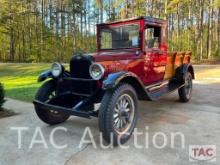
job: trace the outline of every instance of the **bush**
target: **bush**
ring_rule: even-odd
[[[3,105],[5,101],[5,98],[4,100],[5,96],[5,92],[4,87],[2,83],[0,83],[0,110]]]

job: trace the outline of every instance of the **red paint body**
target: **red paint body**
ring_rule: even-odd
[[[168,48],[167,43],[166,30],[167,32],[167,22],[163,20],[143,17],[136,19],[118,22],[106,24],[101,24],[97,26],[97,43],[98,47],[97,52],[92,54],[96,62],[101,63],[105,67],[106,71],[106,77],[110,73],[121,71],[128,71],[132,72],[138,76],[142,81],[144,85],[152,84],[164,80],[167,62],[167,55],[168,57],[167,48]],[[104,27],[113,27],[118,26],[125,25],[128,24],[140,24],[140,44],[138,48],[131,48],[112,50],[100,50],[100,29]],[[159,27],[161,28],[160,35],[160,43],[159,48],[152,48],[150,49],[146,48],[144,36],[145,36],[145,28],[149,26]]]

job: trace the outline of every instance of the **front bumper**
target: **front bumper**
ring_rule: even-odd
[[[86,100],[82,101],[80,101],[77,105],[72,108],[69,108],[60,106],[47,103],[39,101],[40,100],[34,100],[33,103],[36,108],[36,106],[38,107],[45,110],[51,110],[59,112],[66,113],[70,115],[81,117],[85,118],[98,117],[98,112],[96,111],[84,111],[80,109],[81,105],[82,107],[84,103],[85,105]]]

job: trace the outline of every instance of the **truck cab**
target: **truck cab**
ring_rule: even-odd
[[[140,77],[145,86],[146,85],[157,82],[162,81],[164,77],[166,68],[167,52],[167,45],[166,36],[167,26],[167,22],[162,20],[156,19],[149,17],[141,17],[135,19],[119,22],[98,25],[97,32],[97,39],[98,51],[97,55],[105,53],[112,52],[112,58],[118,60],[114,56],[118,54],[113,52],[120,51],[122,59],[126,60],[125,55],[128,56],[126,58],[134,61],[128,61],[127,65],[132,64],[124,70],[130,69],[132,73],[133,72],[140,76]],[[135,63],[140,66],[136,68],[129,67]],[[123,56],[122,51],[124,51],[125,53]],[[138,59],[136,62],[134,59]],[[124,64],[120,64],[121,67]],[[136,63],[138,61],[141,63]],[[126,50],[128,53],[126,54]],[[139,60],[142,59],[142,61]]]
[[[87,118],[98,117],[99,123],[99,128],[105,140],[116,145],[126,142],[130,137],[135,127],[138,120],[138,100],[154,101],[158,100],[166,94],[176,91],[178,91],[180,102],[186,102],[190,101],[192,94],[192,81],[195,77],[193,67],[190,63],[191,56],[191,52],[168,52],[167,37],[167,21],[150,17],[140,17],[131,19],[97,25],[97,51],[94,53],[78,54],[73,56],[70,60],[70,69],[68,70],[61,64],[56,62],[52,66],[50,70],[44,72],[39,76],[38,81],[41,82],[47,80],[38,91],[34,100],[35,110],[39,118],[46,123],[52,125],[61,123],[65,121],[72,115]],[[99,109],[94,107],[96,103],[100,103]]]

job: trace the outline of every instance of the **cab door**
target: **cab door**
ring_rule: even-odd
[[[151,55],[152,57],[151,56],[152,64],[152,69],[151,78],[152,82],[158,82],[163,80],[164,78],[166,67],[167,55],[159,49],[155,50],[154,49]]]
[[[150,26],[148,25],[145,29],[145,50],[146,54],[145,61],[145,85],[156,83],[162,81],[163,81],[165,73],[166,68],[167,54],[166,52],[161,50],[161,34],[162,28],[159,26]]]

